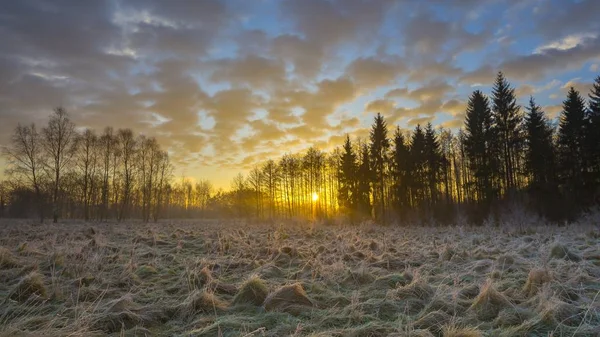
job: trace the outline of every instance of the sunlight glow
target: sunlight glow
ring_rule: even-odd
[[[318,195],[316,192],[313,192],[312,195],[312,201],[314,202],[318,201],[319,196]]]

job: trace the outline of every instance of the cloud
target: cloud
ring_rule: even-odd
[[[364,89],[371,89],[387,85],[392,84],[399,75],[405,68],[399,59],[388,62],[371,58],[359,58],[351,62],[345,71],[354,81],[357,85]]]
[[[246,85],[257,88],[276,87],[284,85],[286,74],[285,65],[280,61],[254,55],[250,55],[242,58],[219,60],[215,62],[215,70],[210,79],[216,82],[225,81],[237,85]]]
[[[558,40],[550,42],[536,48],[534,51],[535,54],[541,54],[551,50],[560,50],[562,51],[572,49],[580,45],[585,44],[588,40],[592,40],[597,37],[597,33],[581,33],[577,34],[570,35]]]
[[[579,92],[582,96],[583,97],[587,97],[587,96],[590,92],[593,86],[593,82],[583,82],[582,83],[581,78],[575,78],[568,81],[562,86],[561,87],[561,91],[565,97],[570,88],[572,87]]]
[[[396,104],[394,101],[387,99],[379,99],[372,101],[368,102],[365,106],[365,112],[380,112],[385,115],[389,114],[391,112],[395,109]]]
[[[286,152],[301,151],[311,145],[333,148],[346,135],[367,137],[371,121],[364,117],[380,111],[391,125],[409,128],[432,120],[452,128],[463,126],[465,100],[476,85],[487,91],[499,70],[503,71],[521,96],[533,95],[554,113],[557,101],[571,84],[585,94],[600,64],[600,24],[595,15],[600,8],[597,1],[519,1],[512,3],[483,1],[303,0],[263,1],[123,0],[88,2],[73,0],[47,1],[8,1],[0,12],[0,107],[0,146],[5,144],[17,123],[45,123],[54,106],[64,105],[78,125],[100,130],[106,126],[130,129],[156,139],[173,153],[173,159],[186,174],[199,176],[216,172],[233,172]]]

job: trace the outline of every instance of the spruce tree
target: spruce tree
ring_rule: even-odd
[[[432,204],[436,204],[438,200],[438,187],[437,189],[441,164],[441,153],[439,141],[431,123],[428,123],[425,129],[425,145],[424,154],[426,162],[427,183],[429,202]]]
[[[539,187],[547,183],[550,179],[550,175],[553,165],[553,158],[552,129],[547,118],[539,105],[536,104],[532,96],[529,102],[528,112],[525,119],[526,139],[527,146],[526,155],[526,169],[530,176],[532,185]]]
[[[498,72],[492,91],[492,108],[495,125],[497,129],[498,142],[502,162],[503,186],[506,192],[510,191],[515,188],[518,159],[519,154],[517,150],[523,142],[523,136],[521,131],[522,121],[522,117],[520,113],[520,108],[516,103],[515,90],[505,78],[502,72]]]
[[[355,210],[356,210],[358,201],[357,180],[357,159],[349,136],[347,134],[339,164],[339,188],[338,195],[340,207],[342,207],[352,218]]]
[[[578,91],[571,87],[563,104],[563,110],[560,117],[560,121],[558,133],[558,155],[560,178],[563,189],[567,194],[567,199],[575,203],[572,205],[576,208],[582,205],[583,200],[584,186],[583,178],[584,164],[585,138],[584,133],[586,121],[585,106],[585,102]]]
[[[529,188],[534,204],[538,205],[537,210],[543,213],[549,213],[549,197],[556,195],[555,172],[555,160],[553,138],[553,130],[547,117],[541,107],[536,104],[534,99],[531,96],[527,110],[528,112],[525,118],[526,144],[525,159],[525,168],[530,180]]]
[[[377,219],[385,219],[385,179],[387,159],[387,155],[390,145],[387,133],[387,125],[382,115],[378,113],[374,120],[370,133],[370,152],[372,168],[371,169],[373,186],[374,204],[376,211],[375,215]]]
[[[495,151],[496,135],[492,122],[492,115],[488,99],[481,91],[477,90],[469,97],[467,105],[465,121],[465,127],[463,140],[466,154],[470,170],[474,177],[475,198],[479,201],[487,205],[491,202],[495,195],[495,178],[497,174],[497,167]]]
[[[589,103],[588,120],[586,124],[586,153],[587,153],[590,176],[588,180],[591,190],[597,193],[600,187],[600,76],[596,77],[589,95]]]
[[[394,210],[400,215],[407,211],[410,206],[409,191],[409,187],[411,183],[410,156],[409,148],[399,127],[397,127],[395,131],[393,141],[392,164],[392,170],[394,201]]]
[[[416,206],[422,208],[427,198],[426,183],[427,185],[427,175],[426,171],[427,167],[426,146],[425,135],[420,125],[417,125],[412,135],[410,147],[411,169],[413,177],[411,187],[411,194],[413,195],[413,199]]]
[[[358,194],[357,199],[358,205],[358,209],[361,215],[366,216],[371,216],[371,206],[370,197],[371,189],[370,185],[371,179],[371,173],[369,153],[369,149],[366,143],[360,144],[360,162],[358,170]]]

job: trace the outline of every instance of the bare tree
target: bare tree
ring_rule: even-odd
[[[168,152],[164,151],[159,151],[158,156],[156,162],[156,168],[154,172],[155,178],[153,179],[154,183],[154,200],[153,217],[155,222],[157,222],[162,210],[166,192],[167,188],[168,189],[170,178],[171,180],[173,168],[169,160]]]
[[[158,144],[155,138],[147,138],[141,135],[138,140],[139,145],[138,158],[137,164],[139,165],[139,186],[141,190],[142,198],[142,217],[145,223],[149,221],[156,188],[157,180],[157,173],[160,167],[160,161],[162,153]]]
[[[75,126],[69,118],[66,109],[60,107],[54,108],[54,114],[51,116],[47,127],[42,130],[43,138],[42,144],[48,160],[45,166],[46,171],[52,182],[52,200],[53,220],[54,224],[58,221],[59,211],[58,201],[61,184],[61,177],[75,153],[76,145],[76,137]]]
[[[78,138],[79,145],[77,150],[76,159],[76,163],[81,175],[82,185],[82,200],[84,211],[84,218],[87,222],[90,216],[89,211],[91,201],[94,191],[94,185],[98,159],[98,153],[97,149],[98,145],[98,138],[94,131],[86,129]]]
[[[122,184],[121,207],[118,216],[119,221],[123,219],[128,215],[129,205],[131,201],[134,179],[134,167],[135,153],[137,149],[137,145],[132,132],[130,129],[119,129],[117,136],[119,140],[120,150],[120,155],[122,170]]]
[[[199,208],[201,216],[205,216],[205,214],[211,194],[213,188],[209,180],[201,180],[195,184],[195,196],[198,208]]]
[[[16,175],[18,179],[24,179],[33,190],[35,194],[36,201],[41,222],[43,223],[44,219],[44,205],[42,191],[42,180],[41,176],[44,165],[44,159],[42,150],[42,140],[33,123],[29,126],[18,125],[15,130],[9,146],[3,147],[3,154],[8,158],[8,167],[7,171],[8,175]]]
[[[108,216],[108,212],[110,185],[109,180],[111,169],[111,159],[115,151],[116,143],[113,133],[113,128],[107,127],[102,135],[98,140],[100,153],[100,158],[102,170],[102,178],[101,201],[102,205],[101,207],[100,218],[103,219]]]
[[[0,218],[4,217],[5,215],[6,204],[8,199],[8,191],[9,191],[7,182],[4,180],[0,182]]]

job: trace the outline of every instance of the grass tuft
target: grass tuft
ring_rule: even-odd
[[[434,293],[434,289],[421,278],[416,278],[409,284],[396,289],[395,294],[398,298],[402,299],[411,298],[415,298],[423,300],[429,299]]]
[[[220,299],[213,293],[202,290],[194,290],[178,307],[178,312],[181,317],[186,318],[191,318],[198,314],[213,314],[227,310],[227,303]]]
[[[476,328],[472,327],[465,327],[461,328],[454,325],[449,325],[451,326],[445,326],[443,329],[443,337],[480,337],[483,335],[481,331]]]
[[[550,258],[563,259],[576,262],[581,261],[581,257],[573,253],[564,245],[560,243],[556,243],[551,247],[550,254]]]
[[[249,304],[253,305],[258,306],[262,305],[268,295],[268,289],[266,283],[258,276],[254,275],[245,281],[235,296],[233,300],[233,304]]]
[[[437,333],[441,332],[444,326],[451,321],[451,316],[446,313],[442,311],[438,310],[439,311],[433,311],[426,314],[414,322],[413,327],[420,329],[426,329],[431,331]]]
[[[7,249],[3,247],[0,247],[0,269],[8,269],[18,267],[18,264],[13,254]]]
[[[44,284],[43,276],[36,272],[31,272],[20,280],[18,284],[13,288],[8,297],[13,300],[23,302],[30,298],[33,295],[39,296],[45,298],[47,294],[47,291]]]
[[[309,299],[304,289],[300,283],[294,283],[294,284],[282,286],[267,296],[264,302],[264,306],[267,311],[281,311],[295,314],[301,312],[303,307],[307,308],[314,306],[313,300]]]
[[[475,298],[470,308],[476,315],[479,320],[486,321],[490,321],[496,318],[502,309],[512,306],[509,300],[501,293],[495,289],[491,281],[488,281],[481,289],[479,295]]]
[[[523,290],[527,296],[532,296],[536,294],[540,289],[543,285],[551,281],[551,276],[547,269],[542,269],[536,268],[538,269],[532,269],[529,273]]]

